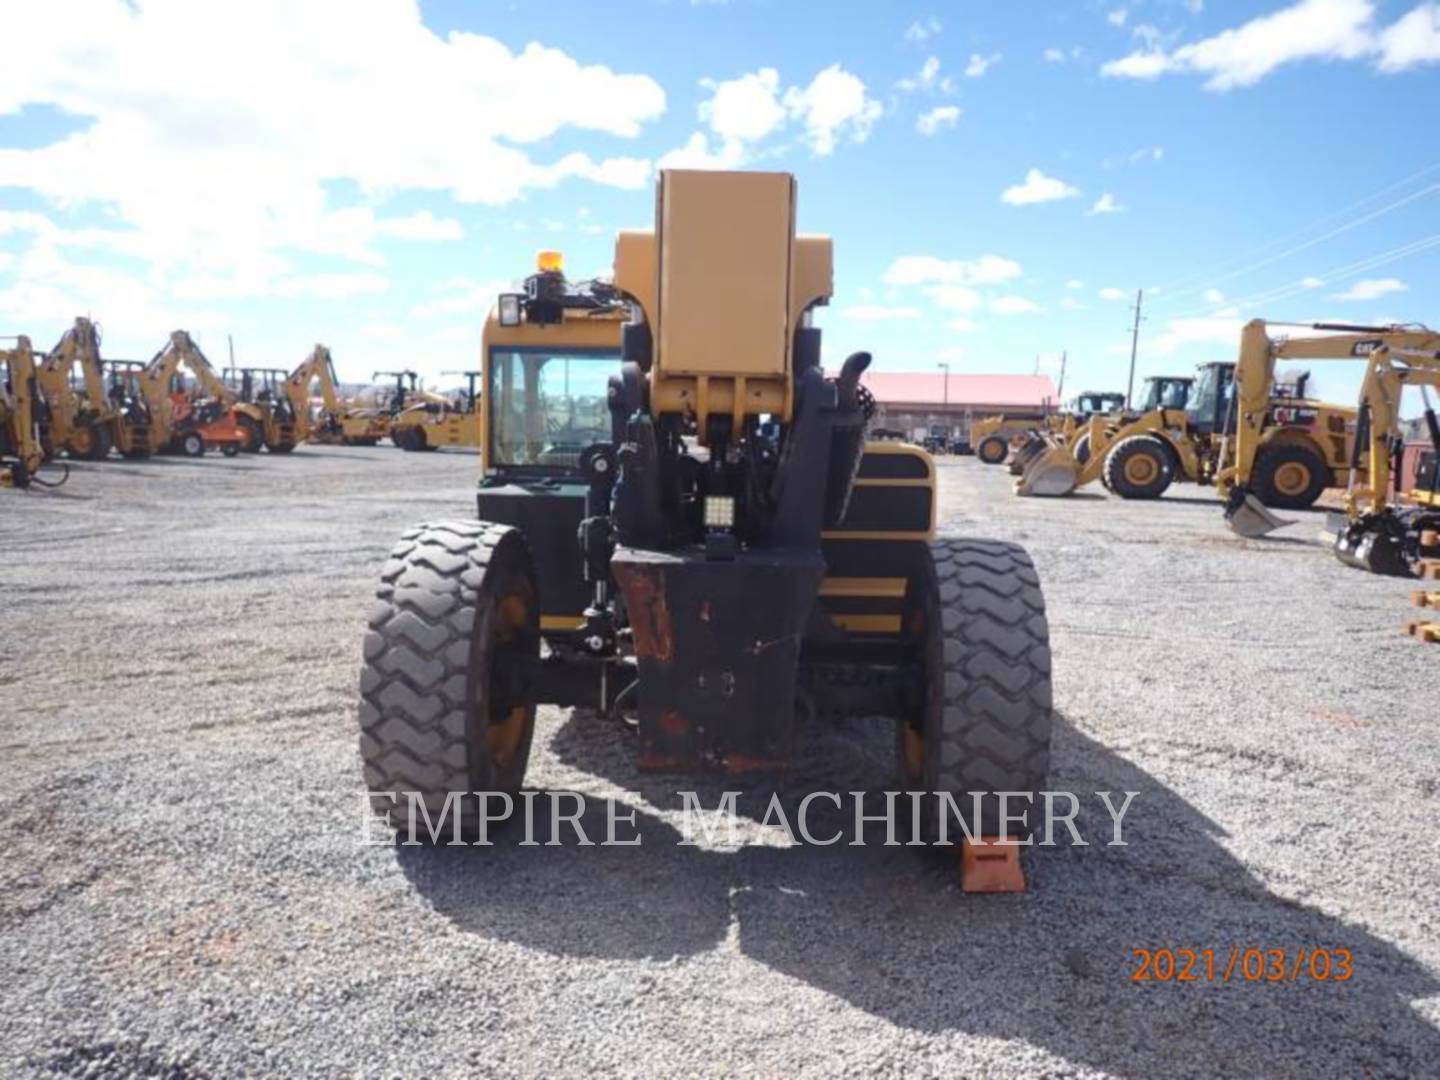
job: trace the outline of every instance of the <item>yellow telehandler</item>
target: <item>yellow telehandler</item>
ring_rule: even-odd
[[[90,319],[79,316],[58,342],[44,357],[37,371],[38,387],[46,405],[46,422],[42,427],[42,442],[54,452],[63,452],[73,458],[94,461],[106,459],[112,447],[128,458],[143,458],[151,454],[151,415],[143,398],[127,393],[112,395],[106,385],[101,355],[99,330]],[[81,378],[77,386],[75,378],[77,367]]]
[[[373,446],[388,433],[388,415],[375,408],[359,408],[352,403],[340,401],[332,355],[326,346],[318,343],[307,358],[287,377],[286,390],[297,424],[297,438],[301,441],[358,446]],[[311,391],[317,381],[320,388],[322,408],[318,416],[312,415]]]
[[[443,446],[479,447],[481,431],[480,392],[477,385],[483,372],[442,372],[442,375],[460,375],[466,378],[467,386],[441,402],[423,401],[407,406],[391,420],[389,431],[392,442],[400,448],[412,451],[433,450]]]
[[[443,842],[452,825],[474,834],[520,800],[539,704],[637,712],[634,742],[641,769],[669,772],[716,770],[735,774],[784,767],[804,726],[852,715],[890,721],[905,811],[921,842],[944,834],[959,846],[954,807],[985,854],[961,880],[965,890],[1018,887],[1018,847],[987,842],[1030,835],[1048,768],[1052,722],[1051,663],[1041,586],[1028,554],[1016,544],[935,532],[936,465],[922,448],[866,439],[877,406],[859,380],[872,357],[855,352],[827,376],[811,312],[833,293],[831,239],[795,234],[795,181],[787,174],[661,170],[654,228],[619,233],[612,281],[570,282],[555,258],[544,259],[521,293],[503,294],[483,327],[482,464],[476,519],[435,521],[406,531],[383,570],[364,643],[358,739],[372,805],[402,831],[426,814],[418,833]]]

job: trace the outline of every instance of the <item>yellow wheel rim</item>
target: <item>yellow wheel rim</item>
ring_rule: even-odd
[[[491,714],[485,732],[487,750],[496,767],[508,771],[514,764],[530,724],[530,708],[525,704],[514,706],[502,715]],[[511,643],[524,634],[528,624],[533,597],[528,581],[521,583],[514,591],[498,599],[491,625],[492,651],[495,646]]]
[[[1006,448],[1001,444],[989,443],[982,449],[982,456],[987,463],[995,463],[1001,460],[1005,456]]]
[[[90,429],[81,427],[76,429],[70,439],[70,447],[72,451],[82,456],[87,455],[93,450],[95,444],[93,433]]]
[[[1137,454],[1127,459],[1124,468],[1124,477],[1130,484],[1143,486],[1152,482],[1159,473],[1159,464],[1151,457],[1144,454]]]
[[[1311,474],[1309,468],[1302,463],[1290,462],[1282,465],[1276,472],[1274,478],[1275,489],[1280,493],[1287,496],[1298,496],[1307,490],[1311,481]]]

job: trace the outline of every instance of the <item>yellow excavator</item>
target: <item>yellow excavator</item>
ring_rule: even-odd
[[[62,451],[73,458],[91,461],[105,460],[113,446],[128,458],[144,458],[151,453],[151,416],[143,398],[124,393],[113,396],[107,391],[100,351],[100,332],[91,320],[80,316],[43,359],[36,374],[40,394],[46,405],[46,422],[42,427],[42,443],[55,452]],[[77,387],[73,377],[78,367],[82,379]]]
[[[225,398],[235,414],[236,422],[245,439],[243,450],[257,454],[262,448],[278,454],[291,452],[303,437],[298,434],[297,414],[288,392],[289,373],[280,369],[232,366],[225,369],[222,380],[227,392]]]
[[[1422,353],[1440,350],[1440,334],[1418,325],[1371,326],[1333,323],[1291,324],[1253,320],[1243,328],[1232,401],[1227,409],[1227,437],[1215,482],[1225,501],[1225,520],[1230,530],[1245,538],[1261,537],[1290,522],[1271,514],[1266,508],[1302,509],[1312,504],[1325,486],[1351,486],[1352,469],[1365,465],[1365,448],[1356,446],[1357,411],[1276,398],[1272,393],[1276,362],[1283,360],[1365,361],[1380,347]],[[1271,326],[1319,331],[1323,336],[1271,336]]]
[[[239,429],[231,403],[235,397],[185,330],[175,330],[164,346],[139,374],[138,381],[152,417],[152,444],[156,450],[176,450],[192,457],[202,456],[210,446],[216,446],[227,456],[234,456],[246,442],[246,435]],[[182,364],[190,370],[197,384],[197,394],[193,396],[185,391],[180,379],[180,368]]]
[[[362,408],[341,401],[331,353],[324,344],[317,344],[306,359],[286,379],[286,391],[295,419],[297,440],[321,443],[360,446],[373,446],[388,433],[388,415],[376,409]],[[318,418],[311,415],[311,392],[315,382],[319,383],[323,408]]]
[[[39,423],[37,414],[38,392],[34,356],[29,338],[22,335],[17,338],[15,348],[0,350],[0,362],[4,369],[4,379],[0,389],[0,487],[26,488],[31,484],[45,459],[39,436]]]
[[[424,400],[408,406],[391,420],[389,432],[393,443],[400,448],[412,451],[433,450],[443,446],[479,447],[481,439],[481,421],[480,396],[477,384],[482,377],[482,371],[443,372],[444,375],[459,375],[467,378],[466,388],[439,402]]]
[[[1440,427],[1428,391],[1440,386],[1440,352],[1423,353],[1380,346],[1369,356],[1362,386],[1351,482],[1345,496],[1346,521],[1336,537],[1334,552],[1345,563],[1376,573],[1412,577],[1423,559],[1440,559],[1440,472],[1433,464],[1426,474],[1417,475],[1417,483],[1408,500],[1391,490],[1392,478],[1403,474],[1403,459],[1406,449],[1401,428],[1401,401],[1406,387],[1419,387],[1424,400],[1424,419],[1433,454],[1440,459]]]

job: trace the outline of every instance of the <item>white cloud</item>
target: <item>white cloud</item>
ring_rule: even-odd
[[[1064,287],[1068,290],[1077,290],[1084,287],[1084,281],[1077,279],[1071,279],[1066,282]]]
[[[914,76],[901,79],[896,83],[897,89],[907,93],[922,91],[931,92],[938,91],[945,94],[953,93],[955,86],[951,77],[940,75],[941,63],[937,57],[930,56],[923,63],[921,67]]]
[[[972,53],[964,70],[965,76],[969,78],[982,78],[990,68],[1002,59],[1002,54],[997,52],[988,56]]]
[[[1049,47],[1044,50],[1043,59],[1046,63],[1064,63],[1066,59],[1066,55],[1063,49],[1055,47]]]
[[[912,307],[869,304],[862,304],[845,308],[839,313],[846,318],[859,321],[882,321],[916,319],[922,314],[918,309]]]
[[[1061,307],[1067,310],[1088,310],[1088,306],[1075,299],[1074,297],[1066,295],[1061,301]]]
[[[1253,85],[1281,66],[1309,60],[1352,60],[1373,58],[1380,71],[1393,72],[1428,63],[1440,62],[1440,2],[1426,0],[1387,28],[1376,30],[1373,0],[1302,0],[1200,41],[1166,52],[1151,37],[1142,50],[1101,65],[1102,76],[1150,80],[1166,73],[1190,73],[1206,76],[1205,88],[1220,92]]]
[[[358,332],[361,336],[371,340],[394,341],[402,340],[406,335],[405,329],[398,324],[386,321],[371,321],[361,325]]]
[[[1011,205],[1027,205],[1065,199],[1079,195],[1079,190],[1064,181],[1048,176],[1036,168],[1030,168],[1023,183],[1006,188],[1001,196],[1002,201]]]
[[[909,255],[896,258],[885,273],[883,280],[888,285],[905,286],[929,283],[977,285],[993,285],[1015,280],[1021,276],[1022,269],[1019,263],[1004,257],[987,253],[974,260],[945,260],[929,255]]]
[[[979,332],[982,328],[980,325],[969,319],[963,318],[958,318],[947,321],[946,326],[951,332],[958,333],[972,333]]]
[[[701,119],[707,121],[715,136],[728,141],[755,142],[773,133],[785,122],[786,112],[780,101],[779,72],[773,68],[766,68],[718,83],[707,80],[701,84],[714,91],[711,99],[700,106]]]
[[[936,134],[943,129],[955,127],[961,114],[960,108],[956,106],[938,106],[918,116],[916,123],[916,129],[921,135],[931,136]]]
[[[1395,23],[1380,33],[1378,43],[1380,51],[1379,67],[1382,72],[1398,72],[1420,64],[1440,62],[1440,3],[1428,2],[1414,8]]]
[[[1123,8],[1117,8],[1109,12],[1106,17],[1107,22],[1111,25],[1117,27],[1123,27],[1127,21],[1128,17],[1128,11]]]
[[[1331,299],[1346,301],[1371,301],[1390,294],[1407,291],[1410,286],[1396,278],[1384,278],[1382,279],[1369,279],[1357,281],[1347,290],[1342,293],[1332,294]]]
[[[1162,357],[1171,355],[1186,346],[1201,344],[1227,347],[1234,350],[1244,323],[1237,317],[1216,315],[1208,317],[1170,319],[1162,332],[1147,339],[1142,337],[1142,352],[1148,356]]]
[[[1111,193],[1105,192],[1098,198],[1087,213],[1092,216],[1119,213],[1124,210]]]
[[[1325,283],[1323,279],[1313,276],[1307,276],[1302,279],[1300,283],[1303,288],[1312,289],[1322,287]]]
[[[953,284],[929,286],[923,290],[939,308],[951,311],[969,312],[979,309],[983,303],[983,297],[978,291],[967,286]]]
[[[500,293],[511,289],[513,283],[508,280],[477,281],[466,277],[448,279],[438,287],[438,291],[448,294],[426,303],[413,306],[409,312],[414,318],[428,319],[448,315],[478,313],[488,311]]]
[[[464,229],[457,220],[437,218],[428,210],[423,210],[405,217],[385,219],[376,222],[375,230],[379,235],[414,241],[446,241],[463,239]]]
[[[905,39],[911,42],[922,43],[939,34],[943,28],[942,23],[934,16],[930,16],[924,19],[918,20],[911,23],[905,32]]]
[[[1020,296],[1008,295],[992,299],[987,306],[991,312],[1005,316],[1009,316],[1039,312],[1040,307],[1028,299]]]
[[[967,350],[960,346],[948,346],[939,350],[935,355],[938,360],[949,362],[957,362],[964,359],[967,354]]]
[[[0,172],[9,187],[27,190],[66,210],[97,211],[114,224],[78,240],[131,254],[145,265],[132,272],[152,293],[142,298],[97,277],[67,276],[70,306],[85,311],[103,296],[109,309],[139,321],[123,300],[133,297],[148,313],[185,312],[191,298],[250,295],[333,298],[382,289],[380,274],[350,274],[347,264],[383,265],[374,240],[444,241],[464,234],[457,221],[422,213],[390,218],[376,212],[397,192],[443,193],[458,201],[497,204],[576,178],[632,189],[648,182],[650,163],[634,156],[597,159],[577,150],[554,159],[540,145],[556,134],[582,132],[614,138],[632,138],[665,110],[665,93],[653,78],[581,63],[564,52],[535,43],[515,52],[494,38],[457,31],[440,38],[422,23],[418,5],[370,0],[316,0],[301,7],[279,0],[237,5],[219,0],[134,4],[121,0],[88,0],[79,35],[74,4],[0,5],[0,36],[14,52],[0,75],[0,114],[46,104],[84,122],[77,132],[37,149],[0,149]],[[299,274],[291,259],[308,255]]]
[[[845,139],[858,143],[866,140],[875,122],[883,112],[881,104],[867,94],[865,84],[855,75],[834,64],[821,71],[804,90],[793,87],[786,91],[784,103],[791,116],[805,125],[806,139],[814,155],[821,157],[831,155],[840,140]]]
[[[694,132],[684,146],[668,152],[658,160],[657,169],[698,169],[721,170],[738,168],[745,161],[746,151],[744,145],[736,140],[723,141],[712,150],[708,136],[702,132]]]
[[[1210,288],[1205,290],[1203,297],[1207,303],[1216,304],[1220,304],[1224,302],[1225,298],[1224,294],[1218,289]]]
[[[1125,299],[1129,294],[1124,290],[1114,287],[1103,287],[1098,292],[1098,296],[1102,299],[1108,301],[1117,301]]]

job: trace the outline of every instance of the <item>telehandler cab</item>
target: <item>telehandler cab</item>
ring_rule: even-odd
[[[151,452],[151,416],[143,398],[131,393],[112,394],[107,390],[101,356],[99,330],[91,320],[80,316],[45,357],[37,370],[38,389],[46,404],[46,422],[42,428],[42,443],[55,452],[63,451],[70,457],[91,461],[105,460],[112,447],[128,458],[147,458]],[[77,367],[81,377],[78,387],[74,378]]]
[[[638,760],[644,770],[745,772],[782,765],[790,755],[800,718],[883,717],[893,722],[902,787],[916,793],[923,834],[938,835],[949,797],[981,836],[1028,834],[1034,810],[1002,821],[995,792],[1037,792],[1047,773],[1051,726],[1050,652],[1040,584],[1028,554],[1016,544],[935,533],[935,465],[917,446],[865,440],[875,402],[859,383],[871,356],[858,352],[827,376],[810,312],[832,295],[831,240],[794,234],[795,184],[788,174],[661,171],[655,229],[619,234],[612,283],[567,281],[557,259],[546,256],[521,293],[502,295],[483,328],[483,448],[477,519],[436,522],[408,530],[384,568],[364,647],[360,747],[374,804],[380,812],[459,813],[473,829],[488,800],[462,793],[517,793],[525,774],[538,704],[638,711]]]

